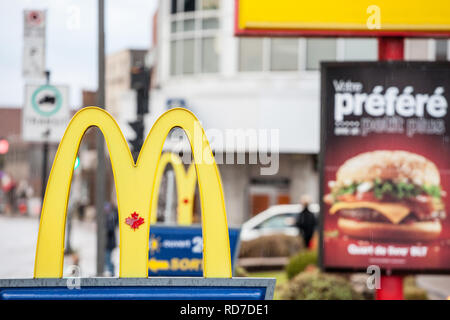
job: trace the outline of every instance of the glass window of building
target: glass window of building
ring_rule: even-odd
[[[202,29],[218,29],[219,27],[219,23],[218,18],[207,18],[202,20]]]
[[[185,19],[187,20],[183,20],[183,32],[194,31],[195,29],[195,19]]]
[[[239,71],[246,72],[253,72],[284,71],[295,71],[299,69],[298,52],[299,42],[297,38],[265,38],[241,37],[239,40]]]
[[[178,0],[171,0],[171,14],[175,14],[177,11],[177,4]]]
[[[196,11],[195,10],[196,4],[195,2],[197,1],[193,0],[183,0],[183,6],[184,12]]]
[[[263,38],[240,38],[239,43],[239,71],[263,71]]]
[[[435,60],[438,61],[444,61],[448,60],[448,40],[446,39],[436,39],[435,42]]]
[[[171,41],[170,50],[170,74],[173,75],[179,74],[178,72],[178,68],[177,63],[180,51],[181,45],[180,41]]]
[[[205,10],[215,10],[219,8],[219,0],[202,0],[202,9]]]
[[[376,61],[378,58],[378,44],[377,39],[352,38],[351,38],[346,38],[348,39],[343,39],[344,43],[343,52],[344,55],[343,59],[349,61]]]
[[[170,33],[171,37],[170,72],[171,75],[183,75],[202,73],[211,73],[219,71],[218,32],[220,26],[219,13],[219,0],[172,0],[170,9],[171,17]]]
[[[202,72],[207,73],[219,72],[218,71],[218,51],[217,38],[203,38],[202,43]]]
[[[306,70],[320,70],[320,62],[325,61],[332,61],[336,60],[336,39],[325,39],[323,38],[319,39],[311,38],[306,39]]]
[[[298,70],[298,39],[282,38],[271,38],[270,55],[271,59],[270,68],[273,71],[285,71]]]
[[[194,39],[184,39],[183,41],[183,45],[182,66],[182,73],[185,74],[190,74],[194,73],[194,63],[195,47],[194,49],[195,44]]]

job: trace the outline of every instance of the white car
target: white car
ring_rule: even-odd
[[[252,240],[262,236],[278,234],[283,234],[293,236],[298,236],[299,232],[296,226],[296,220],[298,216],[303,209],[303,206],[299,204],[293,204],[291,205],[275,205],[263,211],[247,221],[242,226],[240,236],[241,240],[244,241]],[[319,204],[309,204],[309,210],[315,214],[317,219],[319,212]]]

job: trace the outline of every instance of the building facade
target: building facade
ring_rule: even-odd
[[[376,61],[378,54],[377,40],[372,38],[251,38],[234,36],[235,11],[235,1],[215,0],[161,0],[154,21],[154,43],[146,62],[154,68],[150,104],[150,113],[146,120],[147,131],[161,113],[175,106],[185,107],[193,111],[201,121],[217,155],[228,152],[234,154],[235,161],[218,161],[223,183],[230,224],[239,224],[271,205],[282,203],[297,203],[302,194],[309,194],[315,202],[319,200],[319,178],[317,156],[320,146],[320,61]],[[405,46],[405,58],[411,60],[425,60],[448,59],[448,42],[428,39],[408,40]],[[272,151],[278,152],[278,171],[263,175],[261,169],[268,166],[258,159],[255,164],[248,160],[263,148],[259,137],[270,135]],[[244,136],[246,143],[236,144],[228,139],[228,133]],[[240,155],[248,159],[241,164],[237,159]],[[251,139],[256,132],[258,139]]]

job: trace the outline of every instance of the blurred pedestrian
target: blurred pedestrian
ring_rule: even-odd
[[[313,236],[316,224],[316,218],[314,214],[309,210],[309,206],[311,202],[311,198],[307,195],[303,195],[300,200],[301,204],[302,204],[303,208],[299,215],[297,219],[296,224],[299,230],[299,234],[303,239],[305,247],[308,248],[310,247],[311,240]]]
[[[114,276],[115,272],[115,267],[112,261],[112,253],[116,245],[117,247],[115,230],[118,224],[118,212],[114,205],[110,202],[106,202],[104,206],[105,217],[106,227],[106,240],[105,263],[106,271],[110,273],[111,276]]]

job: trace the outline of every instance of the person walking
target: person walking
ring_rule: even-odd
[[[106,202],[104,206],[106,225],[106,238],[105,263],[106,271],[110,273],[111,277],[115,275],[115,267],[112,261],[112,253],[116,245],[117,247],[115,230],[118,224],[118,214],[117,210],[110,202]]]
[[[304,244],[306,248],[310,248],[312,238],[315,230],[316,224],[316,218],[314,214],[309,210],[309,206],[311,202],[309,195],[303,195],[300,201],[303,207],[302,211],[300,213],[297,218],[296,225],[299,230],[299,235],[303,238]]]

